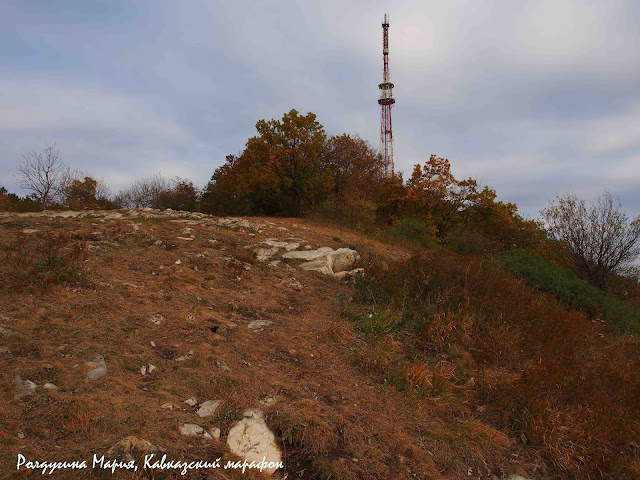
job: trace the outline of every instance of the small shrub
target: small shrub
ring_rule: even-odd
[[[455,370],[453,366],[446,362],[438,362],[431,365],[425,363],[421,363],[411,366],[407,372],[407,382],[412,388],[425,395],[438,395],[445,392],[455,379]]]
[[[394,316],[393,312],[387,311],[373,311],[368,313],[364,313],[360,315],[357,322],[360,330],[365,334],[376,335],[382,335],[391,334],[397,331],[399,324],[398,319]]]
[[[86,248],[83,242],[73,240],[68,236],[46,233],[27,237],[20,235],[16,241],[7,243],[2,245],[3,256],[0,260],[0,291],[9,291],[13,289],[36,288],[47,289],[54,285],[64,285],[87,286],[91,283],[83,261],[87,258]]]
[[[418,244],[428,248],[434,246],[436,237],[437,228],[428,220],[419,219],[412,216],[408,216],[394,222],[390,230],[391,234],[395,236]]]

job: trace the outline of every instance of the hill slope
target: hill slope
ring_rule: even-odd
[[[299,242],[300,248],[351,247],[362,253],[366,278],[373,257],[383,264],[407,260],[412,252],[342,231],[294,219],[221,219],[197,214],[135,210],[115,212],[9,214],[0,216],[0,242],[3,250],[0,317],[2,374],[0,412],[0,476],[14,475],[18,453],[33,461],[91,461],[128,435],[147,440],[173,459],[188,461],[233,457],[226,444],[229,432],[248,409],[260,410],[281,451],[284,467],[274,474],[280,478],[351,478],[494,479],[539,468],[537,453],[532,453],[507,429],[500,431],[482,413],[486,409],[461,395],[453,398],[400,388],[375,374],[378,363],[391,363],[393,352],[415,355],[399,336],[383,330],[376,343],[367,340],[366,330],[350,321],[360,310],[352,281],[297,268],[297,263],[258,261],[254,252],[267,242]],[[263,478],[256,470],[211,469],[188,473],[198,478]],[[194,422],[213,435],[220,428],[220,440],[184,436],[180,428]],[[87,363],[103,356],[107,375],[94,381],[87,378]],[[179,471],[150,471],[131,474],[140,478],[182,478]],[[111,478],[111,471],[84,469],[72,473],[74,478]],[[197,410],[208,400],[221,401],[212,417],[200,417]],[[473,389],[472,380],[458,389]],[[43,388],[48,382],[58,388]],[[127,476],[121,468],[115,475]]]

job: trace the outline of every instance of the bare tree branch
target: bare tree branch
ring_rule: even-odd
[[[30,191],[42,204],[45,210],[49,206],[55,201],[60,199],[64,194],[65,190],[73,178],[71,169],[62,160],[59,152],[54,145],[47,145],[43,152],[33,151],[23,155],[22,160],[17,168],[17,174],[15,175],[16,183],[23,188]]]
[[[604,288],[607,275],[612,273],[625,274],[640,254],[640,217],[630,221],[626,215],[620,211],[621,205],[619,199],[606,190],[595,203],[589,206],[574,194],[567,194],[558,198],[541,213],[547,224],[547,231],[552,238],[564,242],[573,256],[575,273],[591,283]]]

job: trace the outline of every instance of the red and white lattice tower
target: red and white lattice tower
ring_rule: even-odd
[[[387,13],[382,24],[383,34],[383,62],[384,66],[383,75],[383,81],[379,85],[381,92],[378,102],[381,107],[381,123],[380,148],[383,159],[383,176],[390,177],[394,175],[394,162],[393,139],[391,113],[391,109],[395,101],[392,90],[395,84],[391,83],[389,68],[389,56],[388,35],[389,23]]]

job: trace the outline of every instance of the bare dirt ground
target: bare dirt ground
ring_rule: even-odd
[[[186,461],[233,457],[225,443],[230,428],[247,408],[260,408],[282,451],[285,466],[274,474],[275,478],[418,479],[462,478],[495,479],[518,467],[510,458],[510,441],[503,434],[465,414],[464,407],[439,404],[437,399],[414,398],[377,381],[356,361],[360,350],[368,348],[343,313],[353,290],[352,283],[283,263],[257,262],[253,251],[265,238],[299,242],[312,248],[348,246],[362,252],[391,259],[408,258],[409,252],[343,231],[314,225],[298,219],[221,219],[195,214],[125,211],[76,214],[0,215],[0,242],[6,265],[0,298],[0,368],[0,478],[40,478],[41,471],[16,470],[17,454],[39,461],[91,460],[129,434],[152,442],[171,458]],[[131,473],[88,469],[55,473],[60,478],[180,478],[180,472],[159,470]],[[263,478],[258,472],[214,469],[189,472],[184,478]],[[179,429],[184,422],[222,430],[220,441],[182,436]],[[222,400],[214,416],[202,419],[183,401],[193,397],[198,401]],[[106,359],[107,376],[97,381],[86,380],[87,364],[100,354]],[[35,394],[16,399],[16,376],[36,383]],[[58,389],[46,390],[44,384],[53,383]],[[141,367],[156,367],[142,375]]]

